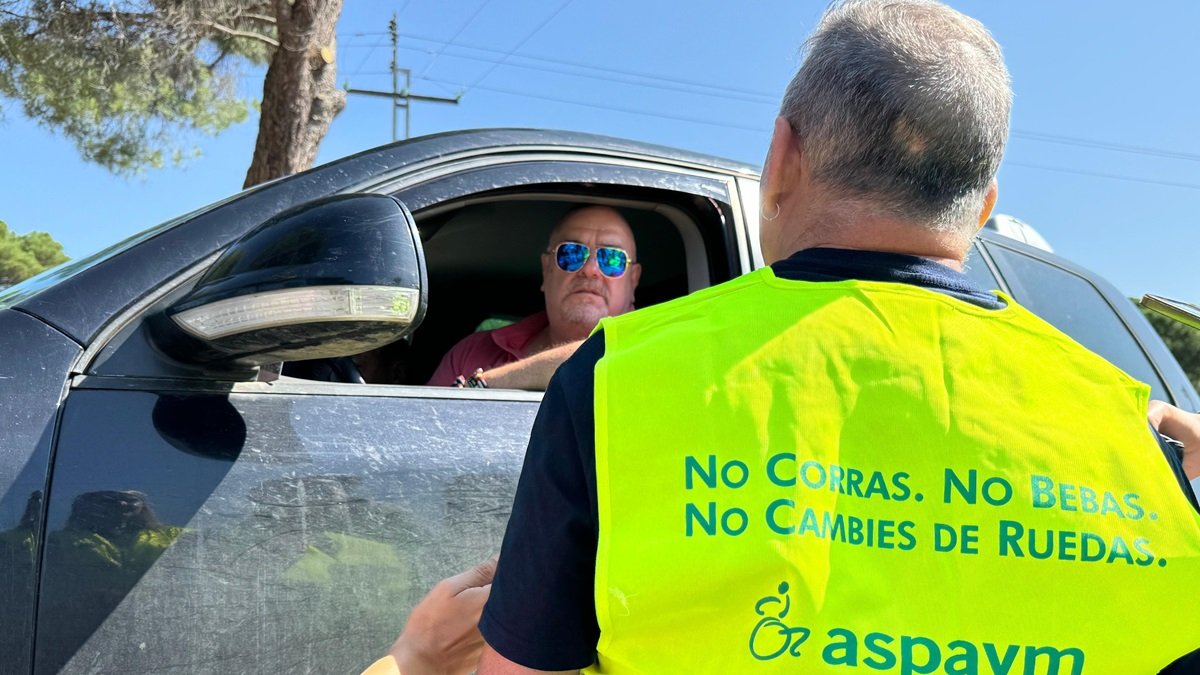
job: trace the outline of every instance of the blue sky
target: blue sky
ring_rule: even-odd
[[[400,65],[414,70],[414,92],[444,96],[466,91],[459,106],[415,103],[411,123],[413,135],[463,128],[506,126],[561,128],[630,137],[760,164],[781,91],[798,64],[798,48],[824,7],[825,2],[764,0],[737,4],[712,0],[541,0],[347,0],[339,26],[339,80],[357,88],[389,89],[387,20],[399,13]],[[1200,97],[1195,84],[1200,46],[1193,33],[1200,20],[1200,2],[1164,0],[1151,3],[1069,0],[1050,2],[951,1],[952,5],[984,22],[1003,47],[1014,83],[1013,133],[1001,172],[998,210],[1036,226],[1060,254],[1101,273],[1129,295],[1155,292],[1199,300],[1195,262],[1200,246],[1194,203],[1200,196]],[[47,230],[76,258],[157,223],[240,190],[254,145],[257,119],[197,142],[204,155],[184,167],[150,172],[139,178],[121,179],[82,162],[69,142],[31,123],[6,101],[0,131],[5,180],[0,181],[0,216],[14,231]],[[391,141],[391,113],[387,101],[351,96],[346,109],[334,122],[318,157],[320,163]],[[251,96],[261,90],[261,72],[247,71],[242,85]]]

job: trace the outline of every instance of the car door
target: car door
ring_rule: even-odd
[[[31,668],[36,602],[37,563],[40,555],[38,544],[42,537],[41,517],[59,402],[64,393],[67,367],[80,352],[80,347],[59,332],[30,316],[4,308],[5,302],[0,298],[0,484],[3,488],[0,506],[0,657],[4,672],[29,673]]]
[[[349,672],[385,649],[414,603],[438,580],[496,552],[539,396],[515,392],[490,392],[485,400],[468,391],[307,383],[245,383],[217,391],[175,382],[121,381],[98,376],[82,382],[68,397],[55,462],[38,627],[37,672],[267,672]]]
[[[158,365],[147,317],[205,267],[202,263],[154,291],[90,349],[90,359],[65,399],[53,466],[37,627],[35,672],[160,672],[164,673],[355,672],[387,648],[416,601],[437,581],[497,553],[540,394],[510,391],[292,381],[250,382],[188,377]],[[416,213],[494,190],[583,190],[593,198],[617,189],[650,189],[713,202],[723,214],[716,230],[700,238],[704,280],[719,281],[740,272],[738,242],[744,235],[732,179],[700,169],[582,153],[548,156],[512,153],[500,160],[484,155],[390,176],[367,189],[398,195]]]

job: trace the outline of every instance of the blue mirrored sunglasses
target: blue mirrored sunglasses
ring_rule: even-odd
[[[587,245],[577,242],[562,242],[556,246],[552,252],[558,267],[565,272],[572,273],[576,272],[583,268],[591,254],[591,250]],[[610,278],[622,277],[630,263],[627,252],[623,249],[612,247],[599,247],[595,249],[598,268],[603,275]]]

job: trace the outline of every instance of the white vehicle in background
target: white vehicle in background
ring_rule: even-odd
[[[1004,214],[996,214],[986,221],[984,228],[1048,252],[1053,252],[1053,249],[1047,241],[1036,229],[1024,222],[1012,216]]]

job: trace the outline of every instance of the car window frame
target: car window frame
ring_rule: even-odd
[[[370,189],[384,190],[410,207],[419,222],[423,211],[448,203],[465,200],[486,190],[461,189],[457,192],[440,192],[434,200],[425,194],[438,189],[438,184],[472,172],[484,171],[490,177],[517,170],[524,170],[534,165],[573,165],[581,170],[579,176],[556,175],[562,185],[581,183],[582,173],[591,172],[592,184],[612,185],[616,190],[622,186],[645,187],[709,198],[724,197],[732,222],[723,222],[724,261],[732,278],[746,271],[745,221],[738,217],[742,209],[734,176],[717,171],[706,171],[669,163],[578,153],[532,153],[474,157],[380,183]],[[472,397],[481,400],[527,400],[532,393],[539,401],[543,393],[489,388],[474,389]],[[424,385],[376,385],[409,388],[427,393],[428,398],[445,397],[456,388]],[[526,185],[522,180],[506,184],[493,180],[479,180],[491,190]],[[724,191],[723,195],[681,188],[702,185],[720,185]],[[676,181],[657,184],[643,180],[632,181],[633,177],[644,178],[653,173]],[[711,268],[714,258],[708,248],[712,243],[706,236],[704,256]],[[721,281],[721,277],[713,278],[714,270],[708,269],[710,285]],[[347,386],[334,382],[335,387]]]
[[[601,173],[623,171],[632,172],[647,171],[676,176],[679,181],[688,179],[718,182],[723,186],[732,221],[724,224],[726,256],[732,277],[751,270],[748,233],[749,223],[745,215],[744,197],[737,183],[746,177],[717,168],[636,155],[610,155],[591,152],[558,150],[550,152],[533,149],[511,153],[475,155],[436,165],[417,167],[412,171],[363,185],[359,191],[388,194],[404,202],[419,220],[420,212],[434,204],[409,204],[407,198],[413,191],[456,174],[482,169],[548,162],[594,167]],[[676,186],[662,185],[645,185],[615,181],[609,184],[648,187],[685,192]],[[466,198],[466,193],[439,201]],[[689,192],[694,195],[712,197],[703,193]],[[559,181],[565,183],[582,181]]]

